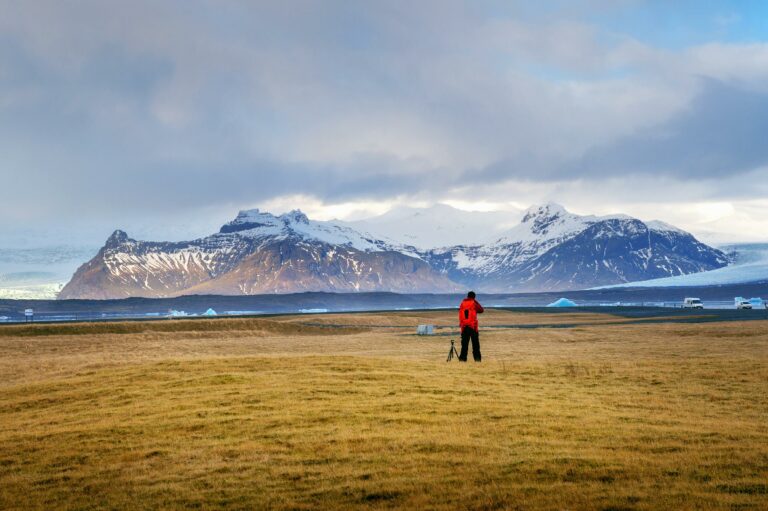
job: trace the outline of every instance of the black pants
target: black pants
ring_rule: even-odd
[[[481,356],[479,338],[479,332],[470,327],[464,327],[461,333],[461,351],[459,357],[460,361],[467,361],[469,341],[471,337],[473,357],[476,362],[481,362]]]

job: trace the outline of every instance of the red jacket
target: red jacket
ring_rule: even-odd
[[[478,330],[478,325],[477,314],[485,312],[483,308],[475,299],[467,298],[462,301],[460,306],[459,313],[460,328],[462,332],[465,327],[470,327],[476,331]]]

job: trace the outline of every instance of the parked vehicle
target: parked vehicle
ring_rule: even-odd
[[[753,307],[752,303],[750,301],[746,300],[742,300],[737,303],[736,306],[737,309],[752,309]]]
[[[703,303],[700,298],[686,297],[683,302],[683,308],[703,309]]]

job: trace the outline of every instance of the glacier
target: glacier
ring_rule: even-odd
[[[83,261],[91,257],[98,251],[98,247],[82,246],[57,245],[48,246],[16,248],[10,247],[0,247],[0,299],[55,299],[60,291]]]
[[[722,246],[721,249],[733,255],[734,261],[731,265],[718,269],[696,273],[643,281],[638,281],[617,285],[596,287],[592,289],[651,287],[689,287],[723,285],[768,281],[768,244],[751,243],[749,244],[737,244]]]

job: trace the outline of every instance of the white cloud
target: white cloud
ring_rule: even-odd
[[[262,210],[277,214],[282,214],[295,209],[300,209],[312,219],[321,221],[337,219],[342,220],[354,220],[371,217],[383,214],[399,203],[399,201],[353,201],[337,203],[327,203],[313,197],[304,195],[289,195],[274,198],[260,203],[253,207],[258,207]]]
[[[589,2],[538,11],[526,2],[492,8],[481,2],[279,3],[201,0],[193,3],[12,1],[0,0],[0,151],[0,181],[14,185],[0,190],[0,232],[22,217],[43,223],[65,218],[98,217],[104,224],[148,216],[202,218],[210,213],[262,204],[278,212],[299,207],[318,218],[357,218],[399,204],[451,203],[466,209],[485,210],[555,200],[584,213],[660,211],[665,220],[695,229],[743,232],[751,238],[762,223],[761,186],[744,184],[762,163],[760,150],[739,170],[741,176],[688,176],[678,168],[645,169],[645,176],[629,175],[609,157],[602,167],[568,171],[573,161],[601,147],[619,147],[619,158],[643,145],[630,144],[639,134],[670,126],[697,105],[703,76],[761,94],[767,90],[768,45],[715,42],[679,49],[662,48],[604,27],[582,13],[621,6]],[[707,214],[706,204],[731,204],[734,212],[705,221],[689,220]],[[712,158],[731,162],[733,147],[723,145]],[[694,154],[696,140],[679,138],[683,154]],[[34,180],[34,190],[19,185]]]

